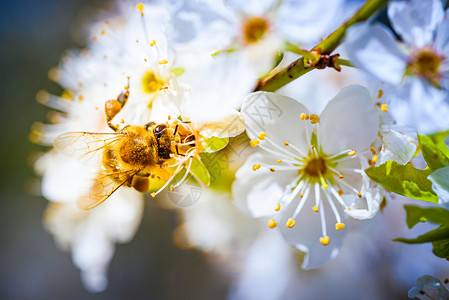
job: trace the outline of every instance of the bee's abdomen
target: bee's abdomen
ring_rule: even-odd
[[[152,145],[151,141],[147,139],[138,137],[134,137],[127,140],[121,145],[120,150],[120,158],[126,163],[132,165],[149,166],[154,164],[154,156],[153,151],[154,145]]]

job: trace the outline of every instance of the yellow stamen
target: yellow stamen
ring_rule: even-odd
[[[259,140],[255,139],[251,141],[250,142],[251,147],[255,147],[259,144]]]
[[[309,115],[305,113],[301,113],[300,115],[300,119],[303,120],[309,120]]]
[[[342,196],[344,194],[342,190],[338,190],[337,192],[339,196]]]
[[[278,159],[277,162],[277,163],[281,163],[282,161],[282,159]]]
[[[380,110],[384,112],[388,112],[388,109],[387,104],[381,104],[380,106]]]
[[[281,207],[282,206],[278,203],[275,209],[275,211],[279,211]]]
[[[357,192],[359,193],[357,194],[360,199],[362,196],[361,192]]]
[[[313,145],[311,145],[311,149],[314,149],[316,147]]]
[[[377,98],[380,99],[383,95],[384,93],[382,89],[379,89]]]
[[[275,168],[270,168],[271,173],[272,172],[275,172]]]
[[[320,237],[320,241],[323,246],[327,246],[330,242],[330,240],[329,236],[324,236],[326,237]]]
[[[319,117],[315,114],[311,114],[313,115],[310,115],[310,119],[312,124],[315,124],[319,122],[320,121]]]
[[[337,178],[342,179],[345,177],[342,175],[341,175]]]
[[[140,11],[142,16],[144,15],[143,13],[144,5],[143,3],[139,3],[136,5],[136,9]]]
[[[274,228],[277,227],[278,223],[276,223],[272,218],[270,221],[269,219],[268,226],[272,229]]]
[[[336,223],[335,226],[336,230],[341,230],[345,228],[345,224],[343,223]]]
[[[303,198],[305,196],[301,193],[299,194],[300,198]]]
[[[156,45],[156,41],[155,40],[151,40],[153,41],[150,43],[150,46],[152,46]]]
[[[348,152],[348,155],[353,156],[357,153],[356,152],[355,150]]]
[[[253,170],[254,171],[258,170],[261,166],[261,164],[254,164],[252,168]]]
[[[171,185],[170,188],[171,191],[174,191],[174,185]]]
[[[152,194],[151,192],[151,197],[153,197],[153,199],[156,195],[154,191]]]
[[[260,140],[264,140],[267,135],[266,132],[260,132],[258,136],[258,137]]]
[[[314,212],[318,212],[318,207],[317,206],[313,206],[313,210]]]
[[[288,146],[290,144],[288,142],[284,142],[284,146]]]
[[[159,61],[159,64],[164,65],[162,64],[166,64],[169,62],[166,60],[163,60]]]
[[[370,150],[372,154],[372,155],[376,155],[377,154],[376,150],[372,147],[371,146]]]
[[[289,218],[286,223],[286,225],[289,229],[290,228],[294,227],[295,223],[295,221],[291,218]]]
[[[374,155],[372,159],[372,163],[373,161],[374,165],[377,161],[379,157],[377,156],[379,155]]]

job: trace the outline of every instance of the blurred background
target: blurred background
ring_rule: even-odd
[[[156,207],[152,201],[147,201],[143,221],[132,243],[119,245],[109,269],[109,286],[105,292],[98,294],[89,294],[82,285],[78,270],[73,266],[70,254],[59,250],[50,235],[43,228],[42,217],[47,201],[41,197],[32,195],[25,190],[34,191],[38,184],[32,179],[36,178],[29,161],[32,154],[45,149],[28,142],[28,136],[32,123],[36,121],[44,122],[48,109],[34,101],[37,91],[43,89],[54,93],[59,91],[59,87],[48,79],[47,74],[50,68],[58,65],[64,50],[83,46],[83,34],[78,24],[82,19],[108,7],[108,1],[76,0],[67,1],[53,0],[37,1],[33,0],[11,1],[0,1],[0,61],[2,98],[0,123],[3,130],[0,151],[0,225],[0,299],[124,299],[161,298],[170,299],[181,298],[200,299],[223,298],[226,293],[227,281],[208,264],[200,253],[178,249],[172,243],[172,233],[177,224],[175,213]]]

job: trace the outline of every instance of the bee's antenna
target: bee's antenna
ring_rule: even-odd
[[[173,136],[175,136],[177,132],[179,124],[176,124],[175,130],[174,131]]]
[[[175,145],[175,147],[177,155],[184,156],[186,156],[184,154],[180,154],[179,152],[178,145]]]

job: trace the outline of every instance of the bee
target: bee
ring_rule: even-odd
[[[175,156],[183,156],[188,149],[182,145],[181,141],[193,140],[195,136],[185,131],[178,121],[158,124],[154,122],[150,122],[143,126],[135,125],[128,125],[119,131],[119,127],[110,122],[126,102],[129,94],[127,90],[118,96],[117,100],[110,100],[106,102],[105,109],[108,126],[117,132],[111,133],[71,132],[60,135],[54,140],[54,147],[70,157],[82,160],[89,160],[97,156],[101,167],[88,193],[78,198],[78,205],[81,209],[90,210],[103,202],[122,185],[134,188],[141,193],[148,191],[150,178],[155,178],[166,181],[170,179],[173,172],[167,162]]]

